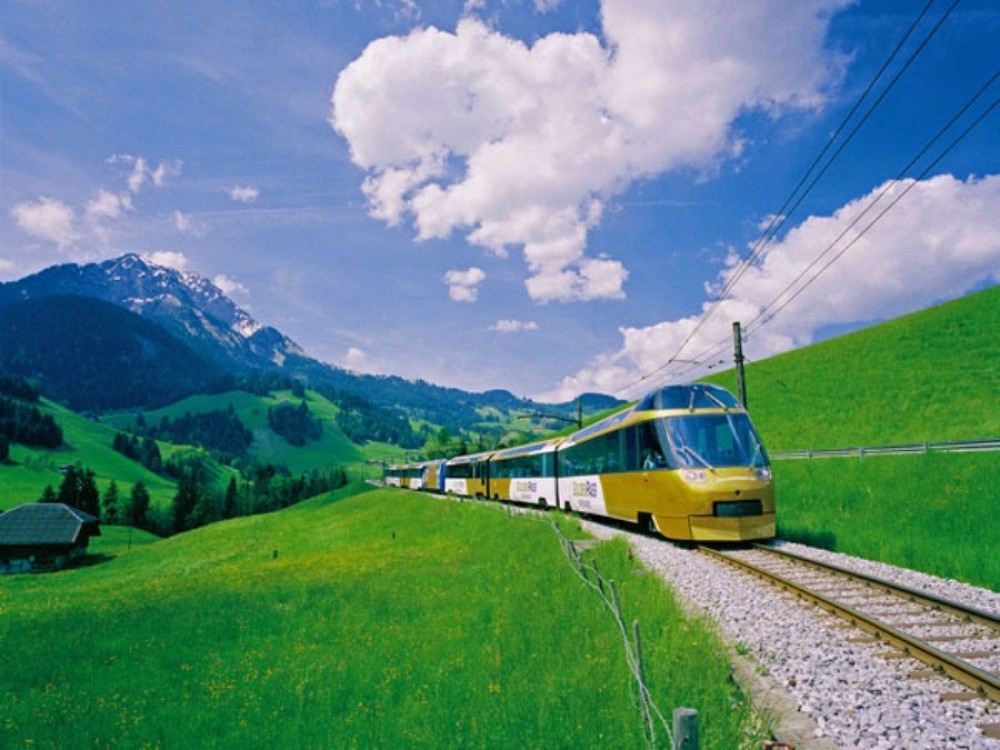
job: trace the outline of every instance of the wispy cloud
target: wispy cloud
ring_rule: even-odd
[[[259,190],[251,186],[233,186],[228,192],[231,199],[235,201],[248,204],[256,201],[259,196]]]
[[[143,255],[155,264],[171,268],[182,271],[187,268],[189,261],[185,254],[181,252],[171,251],[157,251]]]
[[[37,200],[19,203],[11,209],[11,216],[21,230],[34,237],[55,243],[61,249],[71,245],[78,237],[75,211],[68,205],[60,201],[41,196]]]
[[[138,193],[146,184],[151,184],[155,187],[161,187],[166,184],[168,178],[179,176],[182,170],[182,162],[178,159],[170,161],[161,161],[153,168],[146,157],[127,154],[113,154],[107,158],[106,162],[110,164],[122,164],[131,168],[126,177],[126,183],[129,190],[133,193]]]
[[[87,217],[95,220],[106,219],[119,219],[125,212],[133,210],[132,198],[129,193],[116,194],[100,188],[97,198],[88,202],[85,209]]]
[[[524,331],[537,331],[539,327],[536,321],[523,321],[512,319],[502,319],[489,326],[489,330],[501,333],[516,333]]]

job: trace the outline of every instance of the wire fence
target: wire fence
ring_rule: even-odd
[[[553,520],[551,524],[566,556],[574,570],[583,581],[598,594],[607,607],[619,629],[623,642],[628,667],[635,680],[638,691],[639,703],[644,722],[644,737],[648,748],[657,747],[658,734],[657,723],[661,726],[667,739],[668,746],[674,746],[674,737],[669,724],[652,698],[644,677],[641,648],[641,633],[638,619],[632,622],[631,637],[622,612],[615,581],[606,580],[601,574],[596,561],[592,561],[589,566],[585,564],[580,555],[578,545],[564,536],[557,523]]]
[[[832,449],[787,451],[771,453],[771,458],[777,460],[813,459],[841,457],[860,457],[882,455],[901,455],[924,454],[932,452],[983,452],[1000,450],[1000,438],[982,440],[941,442],[931,442],[886,446],[873,446]]]

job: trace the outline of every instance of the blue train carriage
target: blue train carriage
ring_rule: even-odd
[[[731,393],[713,384],[669,386],[645,396],[633,406],[573,434],[558,446],[558,492],[563,509],[633,521],[670,539],[708,541],[741,541],[770,538],[775,535],[774,491],[768,457],[746,411]]]
[[[445,460],[433,460],[422,463],[422,475],[421,480],[422,489],[433,492],[444,492],[445,488],[444,484],[445,476],[444,470]]]
[[[557,507],[556,450],[563,439],[559,438],[496,451],[489,460],[489,496],[494,499],[536,505],[542,507]]]
[[[445,474],[444,483],[444,491],[448,494],[454,494],[463,496],[489,498],[489,459],[493,452],[483,452],[475,454],[455,457],[445,462],[444,469]]]

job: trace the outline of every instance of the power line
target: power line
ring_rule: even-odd
[[[849,232],[882,200],[949,130],[960,120],[1000,77],[998,70],[980,87],[948,121],[886,185],[833,241],[799,274],[768,303],[747,326],[748,336],[757,331],[785,307],[844,254],[911,190],[956,146],[1000,104],[1000,99],[994,101],[926,166],[889,205],[864,227],[852,241],[832,258],[805,284],[768,316],[768,311],[788,292],[825,258]],[[695,356],[694,360],[704,359],[728,348],[728,338],[711,345]]]
[[[893,208],[956,146],[1000,104],[1000,98],[997,98],[961,133],[915,178],[869,223],[845,246],[831,258],[810,278],[784,302],[765,318],[770,308],[826,256],[840,241],[888,192],[892,188],[899,184],[900,176],[890,182],[817,258],[760,311],[755,319],[748,324],[748,329],[760,322],[753,330],[758,330],[784,309],[849,250],[886,214]],[[911,165],[949,128],[1000,75],[999,70],[966,104],[958,114],[929,142],[915,159],[911,161]]]
[[[928,0],[866,88],[776,213],[772,217],[771,222],[756,242],[749,255],[743,259],[672,356],[662,364],[617,391],[621,393],[631,389],[676,363],[692,363],[692,360],[681,360],[679,356],[750,267],[773,241],[779,231],[880,105],[895,85],[925,48],[957,6],[961,0],[955,0],[915,49],[834,153],[797,199],[796,195],[879,81],[936,0]],[[786,212],[789,205],[794,200],[791,208]]]
[[[720,299],[732,289],[752,263],[760,256],[804,199],[843,151],[861,127],[871,116],[905,71],[920,53],[953,10],[960,0],[956,0],[889,83],[876,101],[867,111],[860,122],[853,128],[844,141],[790,209],[789,205],[817,166],[858,110],[936,0],[929,0],[914,20],[856,102],[781,206],[773,216],[768,226],[756,242],[749,256],[744,260],[719,294]]]

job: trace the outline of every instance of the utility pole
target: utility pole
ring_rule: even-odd
[[[745,409],[747,408],[747,403],[746,388],[744,366],[744,359],[742,347],[741,325],[739,321],[733,322],[733,331],[735,354],[735,362],[738,382],[739,398]]]

